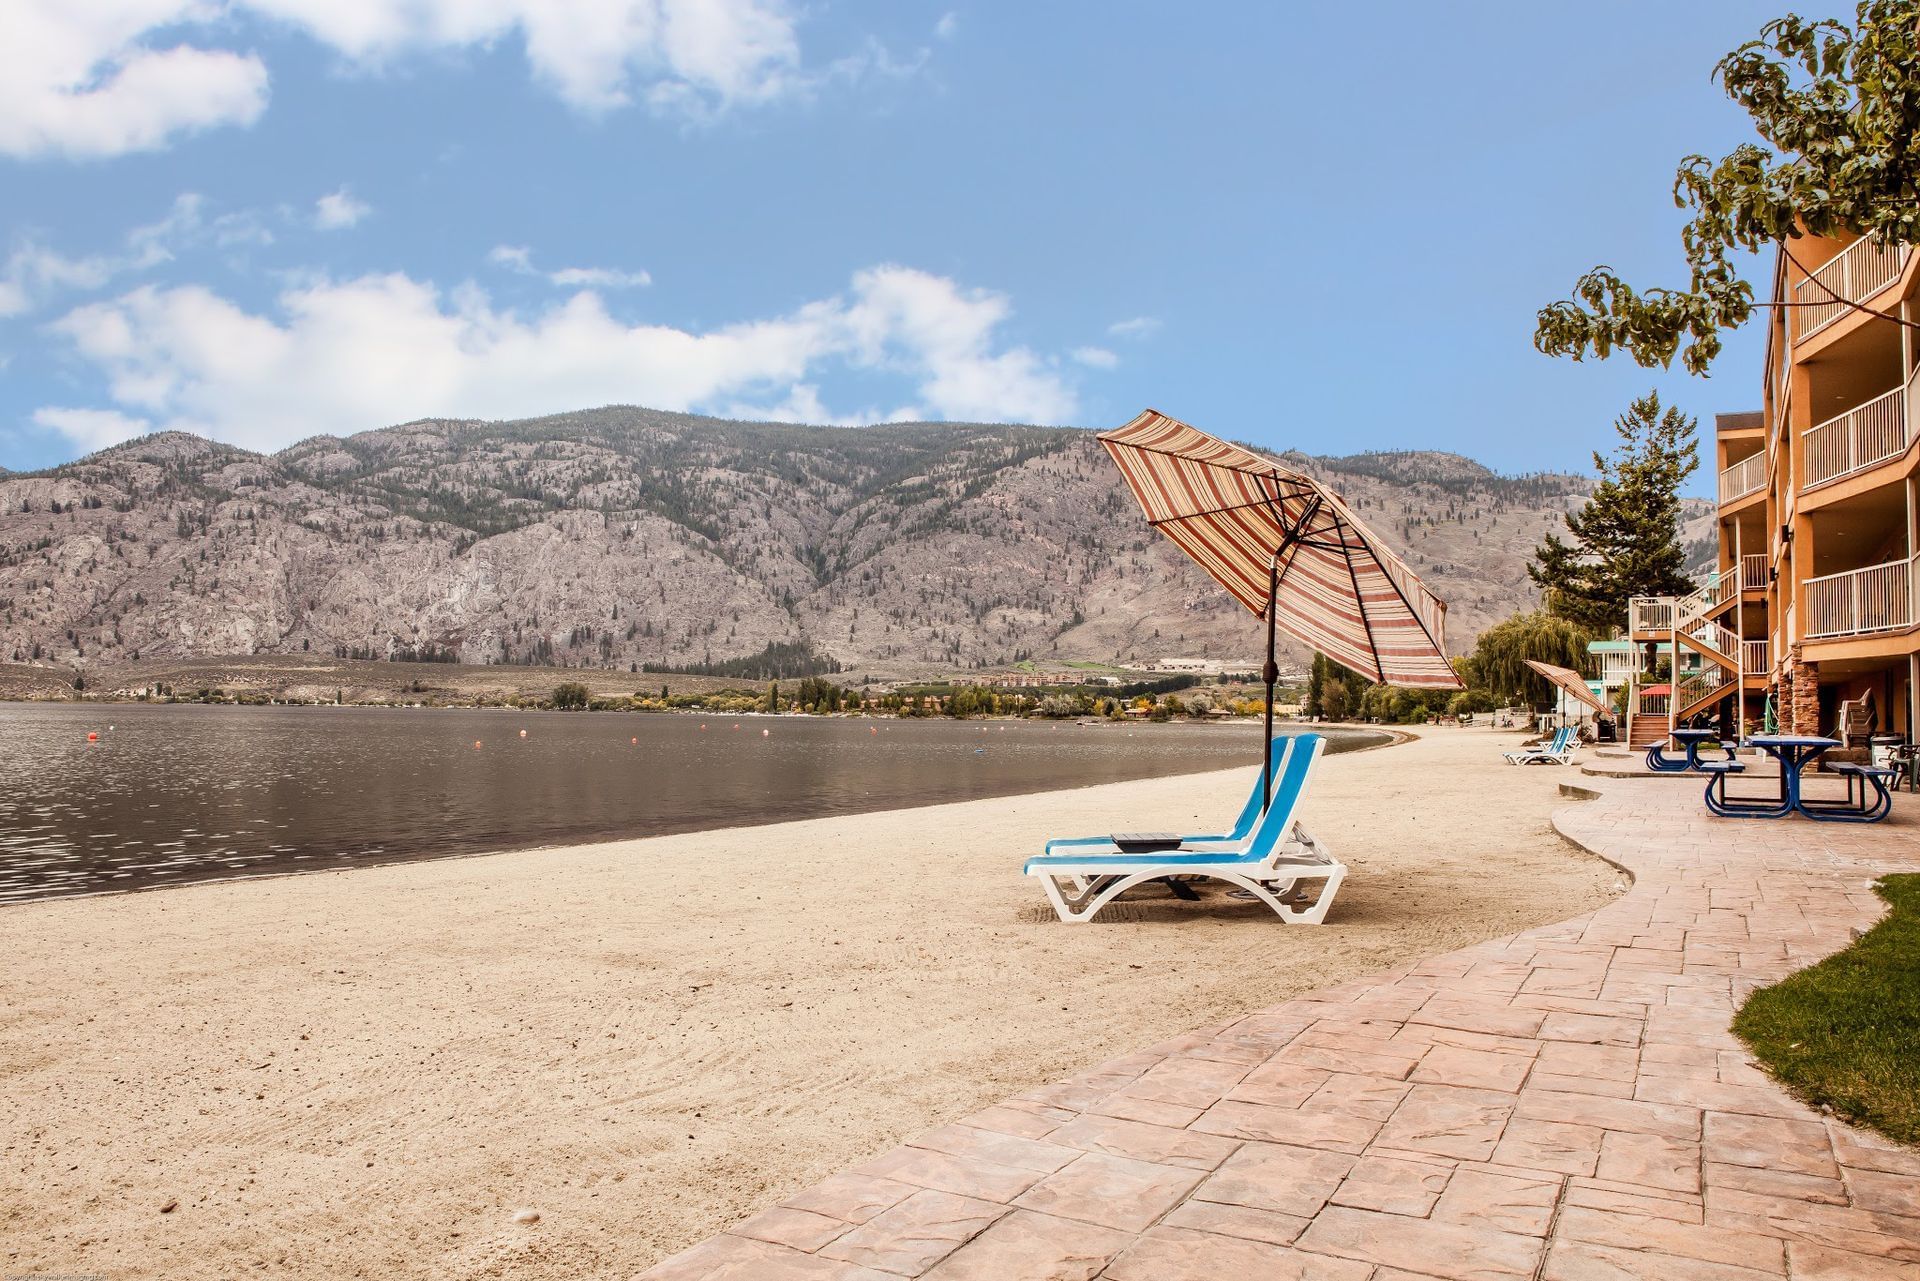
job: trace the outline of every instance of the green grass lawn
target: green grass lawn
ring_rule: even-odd
[[[1891,913],[1848,949],[1751,996],[1734,1021],[1733,1028],[1782,1082],[1813,1103],[1830,1105],[1838,1115],[1906,1143],[1920,1143],[1920,873],[1886,876],[1876,890],[1892,907]]]

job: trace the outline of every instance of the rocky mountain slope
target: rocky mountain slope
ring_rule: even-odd
[[[296,653],[616,667],[712,663],[778,646],[803,647],[859,671],[991,666],[1026,660],[1252,656],[1259,646],[1259,625],[1146,526],[1090,432],[956,423],[837,428],[738,423],[615,407],[510,423],[426,421],[350,436],[313,438],[270,457],[176,433],[145,437],[52,471],[0,475],[0,659],[76,666],[154,656]],[[1450,603],[1450,645],[1463,651],[1482,627],[1531,601],[1524,560],[1587,487],[1573,476],[1502,477],[1458,455],[1422,452],[1287,460],[1332,482]]]

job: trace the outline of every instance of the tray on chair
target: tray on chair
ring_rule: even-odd
[[[1148,853],[1180,849],[1182,839],[1181,835],[1168,833],[1135,833],[1115,833],[1110,838],[1114,846],[1125,853]]]

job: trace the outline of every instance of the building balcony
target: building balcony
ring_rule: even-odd
[[[1671,630],[1673,625],[1674,600],[1667,597],[1632,597],[1630,601],[1630,635],[1632,639],[1642,640]]]
[[[1803,434],[1804,474],[1803,488],[1810,488],[1864,471],[1902,455],[1914,438],[1906,388],[1897,387],[1842,414],[1806,430]]]
[[[1763,490],[1767,481],[1766,456],[1764,451],[1732,464],[1719,473],[1719,504],[1724,507]]]
[[[1799,305],[1792,309],[1796,341],[1807,339],[1854,310],[1847,303],[1864,303],[1896,282],[1902,274],[1910,249],[1907,245],[1881,247],[1867,237],[1853,243],[1794,285],[1794,301]]]
[[[1751,676],[1757,675],[1764,676],[1771,672],[1771,647],[1769,641],[1765,639],[1743,640],[1741,644],[1741,670],[1744,675]]]
[[[1771,578],[1771,569],[1769,557],[1765,553],[1744,555],[1741,559],[1740,586],[1742,591],[1758,591],[1763,592],[1769,587]]]
[[[1905,630],[1915,624],[1913,579],[1920,556],[1806,580],[1806,640],[1818,640],[1871,635]]]

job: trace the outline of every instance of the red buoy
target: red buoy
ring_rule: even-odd
[[[89,732],[87,735],[87,741],[92,742],[98,741],[99,736],[97,732]]]

